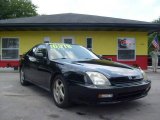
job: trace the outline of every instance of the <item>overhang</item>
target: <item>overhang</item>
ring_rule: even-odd
[[[66,13],[64,14],[46,15],[30,17],[21,18],[9,19],[4,20],[0,20],[0,31],[40,31],[44,30],[51,31],[55,30],[58,31],[74,31],[72,30],[79,31],[79,30],[86,31],[135,31],[152,33],[153,32],[160,31],[160,24],[157,24],[149,22],[132,20],[116,18],[107,17],[101,16],[90,15],[78,14],[70,13]]]
[[[59,31],[70,30],[70,31],[74,30],[78,30],[99,31],[133,31],[146,32],[150,33],[153,32],[160,31],[160,25],[154,24],[121,24],[115,23],[117,24],[109,23],[102,23],[100,24],[96,23],[90,24],[92,23],[63,23],[63,24],[61,23],[57,24],[59,23],[54,24],[54,23],[35,23],[34,24],[30,23],[12,23],[8,24],[0,24],[0,31],[33,31],[50,30],[54,30]]]

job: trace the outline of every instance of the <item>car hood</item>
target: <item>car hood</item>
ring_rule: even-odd
[[[136,68],[120,63],[107,60],[96,59],[88,60],[89,59],[85,60],[79,60],[81,61],[73,60],[72,61],[69,59],[60,59],[56,61],[63,69],[62,68],[63,72],[73,71],[76,72],[86,72],[90,71],[99,72],[103,74],[108,78],[125,77],[127,77],[132,76],[137,78],[142,77],[142,73],[141,73],[140,69]]]
[[[70,63],[83,67],[83,69],[84,67],[86,71],[96,71],[102,73],[107,76],[110,77],[117,77],[132,76],[141,76],[141,73],[139,69],[123,64],[107,60],[87,60],[83,61],[75,61]]]

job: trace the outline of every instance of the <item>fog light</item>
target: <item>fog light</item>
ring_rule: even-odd
[[[100,94],[99,93],[98,98],[112,98],[113,96],[113,94]]]

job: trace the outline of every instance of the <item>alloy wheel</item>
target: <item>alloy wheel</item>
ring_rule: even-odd
[[[55,100],[58,104],[62,104],[64,101],[65,95],[65,91],[63,82],[59,79],[55,80],[55,81],[53,89],[53,92]]]

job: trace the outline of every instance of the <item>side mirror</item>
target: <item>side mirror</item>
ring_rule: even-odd
[[[47,56],[46,58],[43,53],[35,53],[36,58],[39,59],[40,62],[44,63],[48,62]]]
[[[40,59],[42,59],[44,55],[42,54],[44,53],[35,53],[35,56]]]
[[[99,58],[102,59],[102,55],[95,55]]]

